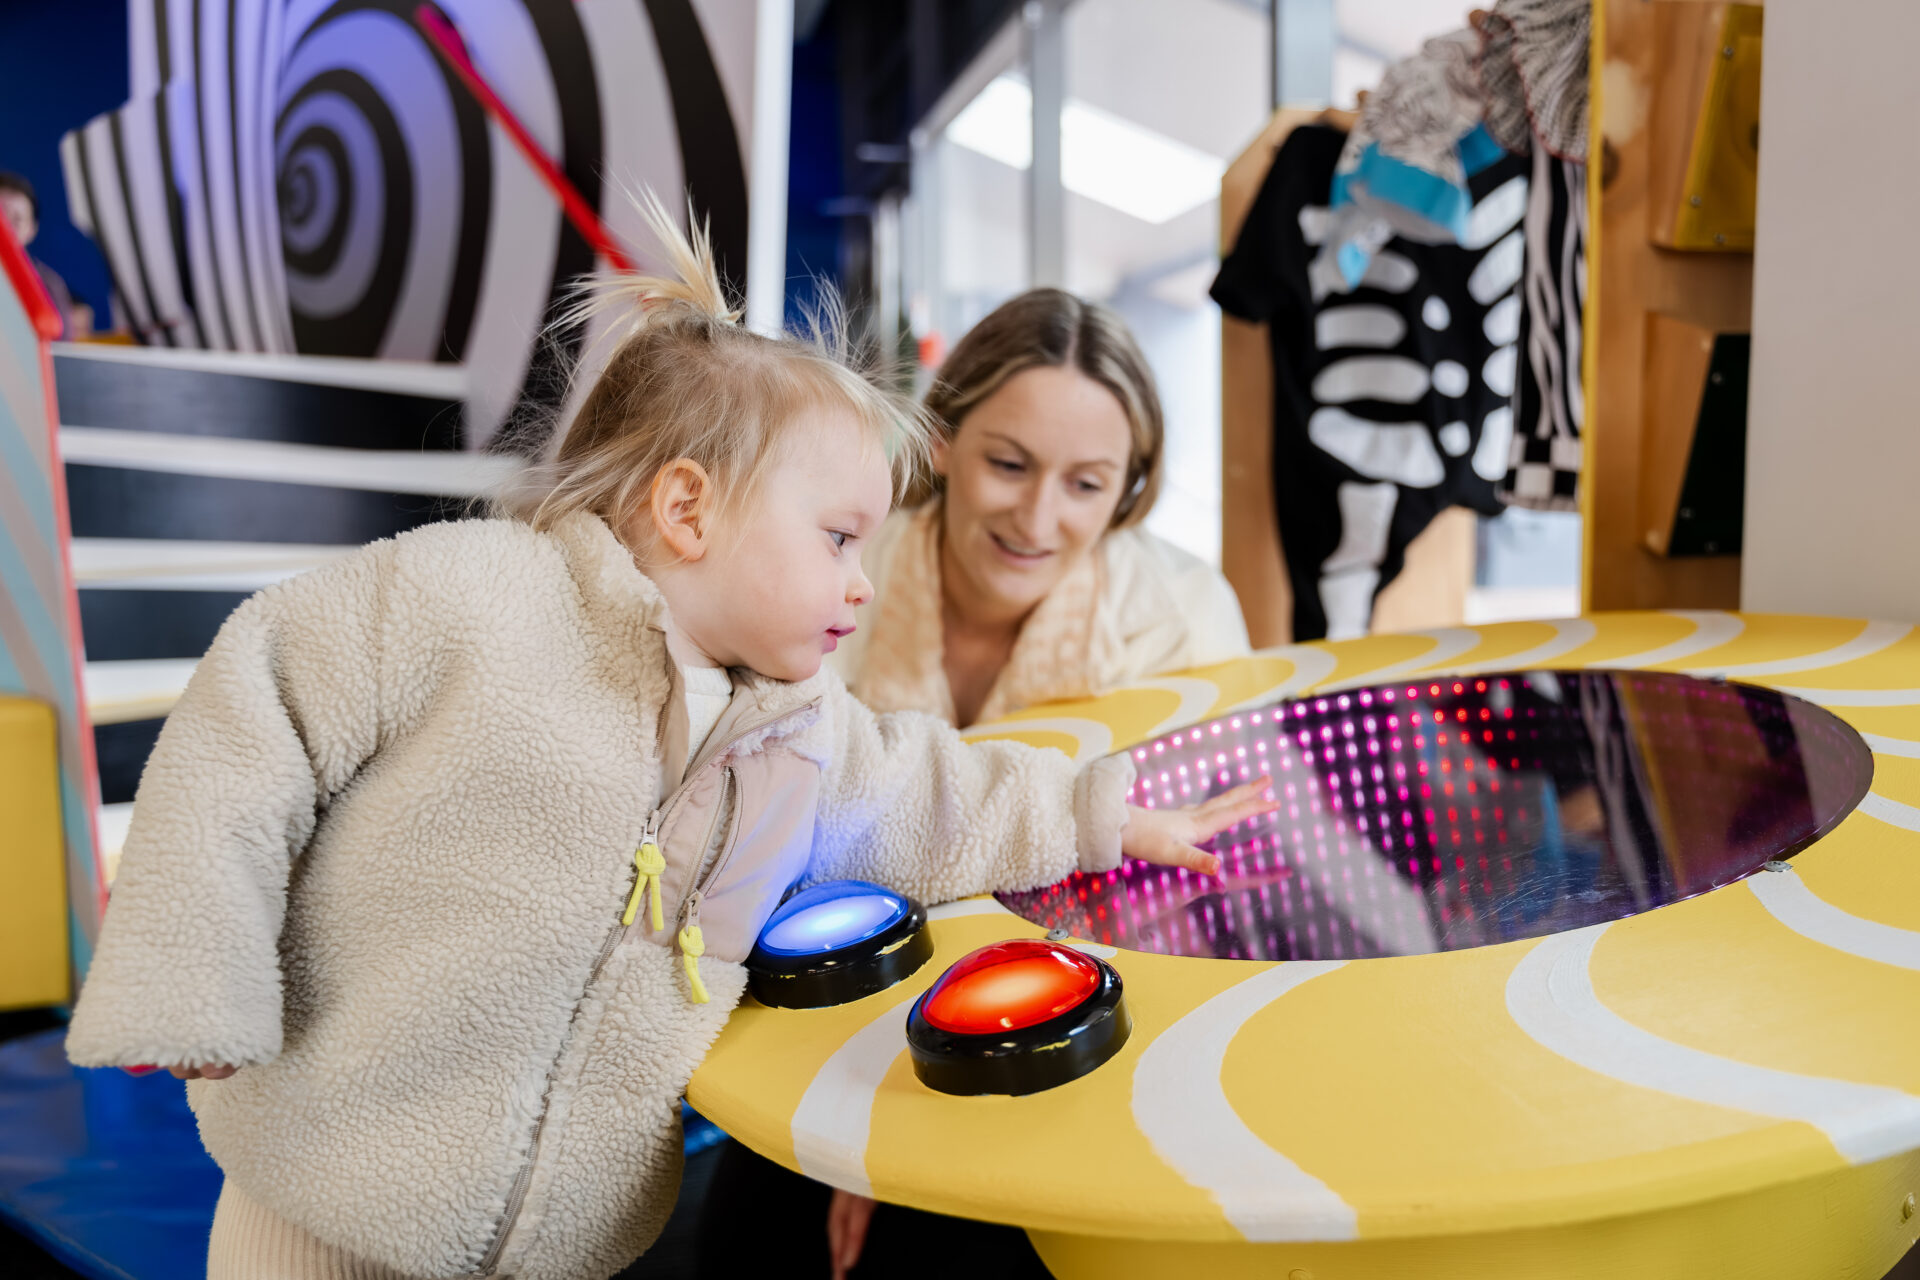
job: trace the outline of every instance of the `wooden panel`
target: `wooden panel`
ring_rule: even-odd
[[[1583,603],[1588,610],[1676,607],[1737,607],[1739,596],[1738,557],[1670,559],[1654,555],[1645,545],[1640,490],[1652,393],[1646,376],[1649,316],[1655,313],[1712,331],[1745,332],[1751,320],[1751,258],[1744,255],[1685,253],[1661,249],[1651,240],[1657,133],[1650,122],[1661,106],[1656,90],[1678,43],[1712,37],[1719,7],[1688,0],[1606,0],[1596,8],[1594,96],[1599,115],[1602,160],[1589,174],[1596,187],[1589,269],[1595,290],[1589,308],[1588,412],[1583,506],[1586,545]],[[1685,167],[1686,153],[1668,144],[1658,162]]]
[[[1655,136],[1653,238],[1664,247],[1711,252],[1750,252],[1754,242],[1761,43],[1763,12],[1756,4],[1663,5]]]
[[[1713,350],[1715,331],[1660,315],[1649,316],[1647,364],[1647,416],[1639,486],[1640,518],[1644,545],[1656,555],[1665,555],[1691,452],[1698,409]]]
[[[1239,598],[1252,642],[1257,649],[1291,641],[1292,594],[1283,559],[1272,488],[1273,381],[1267,327],[1222,315],[1222,569]],[[1474,563],[1474,517],[1456,509],[1444,514],[1408,546],[1404,572],[1379,597],[1372,626],[1375,631],[1454,625],[1462,621]],[[1220,204],[1222,253],[1234,243],[1280,145],[1295,127],[1325,118],[1343,128],[1352,127],[1352,113],[1281,109],[1257,139],[1232,162],[1223,178]]]
[[[1461,625],[1465,622],[1467,597],[1472,585],[1476,553],[1477,516],[1473,511],[1458,507],[1443,512],[1408,546],[1403,572],[1378,595],[1371,624],[1374,633]]]

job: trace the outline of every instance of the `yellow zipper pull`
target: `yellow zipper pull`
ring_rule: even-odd
[[[685,921],[677,936],[689,985],[691,1003],[707,1004],[710,998],[699,972],[697,961],[704,952],[704,938],[697,920],[699,894],[697,890],[689,899]]]
[[[651,888],[650,917],[651,931],[658,931],[664,927],[660,878],[665,869],[664,857],[653,839],[646,839],[634,852],[636,875],[633,890],[621,919],[622,926],[630,925],[635,917],[643,893]]]

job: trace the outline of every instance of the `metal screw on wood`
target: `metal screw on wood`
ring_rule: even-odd
[[[1916,1210],[1916,1196],[1910,1192],[1905,1198],[1901,1210],[1902,1221],[1911,1220]]]
[[[1722,58],[1730,59],[1734,56],[1735,50],[1732,45],[1723,47],[1722,52]]]
[[[1703,202],[1702,197],[1696,195],[1691,197],[1689,202],[1691,207],[1698,208],[1702,207]]]
[[[1713,384],[1718,385],[1724,383],[1724,374],[1717,371],[1710,375],[1710,380]]]
[[[1049,941],[1058,942],[1064,941],[1071,936],[1069,932],[1065,927],[1056,926],[1048,931],[1046,936]]]
[[[1763,870],[1775,873],[1785,873],[1793,870],[1791,864],[1782,860],[1770,860],[1764,864]]]
[[[1716,234],[1714,237],[1714,243],[1717,245],[1724,245],[1726,242],[1726,238],[1724,234]]]

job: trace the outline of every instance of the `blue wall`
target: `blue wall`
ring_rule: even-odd
[[[809,308],[816,304],[819,283],[839,288],[843,279],[842,244],[844,218],[827,213],[824,206],[844,193],[837,51],[838,39],[837,14],[831,8],[810,37],[794,46],[790,130],[786,284],[786,317],[789,324],[802,324]]]
[[[64,277],[74,295],[94,307],[98,325],[107,324],[110,286],[105,263],[95,245],[69,221],[58,151],[59,137],[95,116],[125,104],[129,93],[126,0],[0,0],[0,168],[21,173],[34,184],[40,205],[40,233],[30,251]]]

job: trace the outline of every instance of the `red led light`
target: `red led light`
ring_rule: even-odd
[[[921,1009],[927,1022],[944,1031],[966,1035],[982,1035],[1034,1026],[1064,1013],[1086,1000],[1099,985],[1100,973],[1095,963],[1079,952],[1039,939],[1016,939],[990,945],[970,953],[950,967],[929,992]]]

